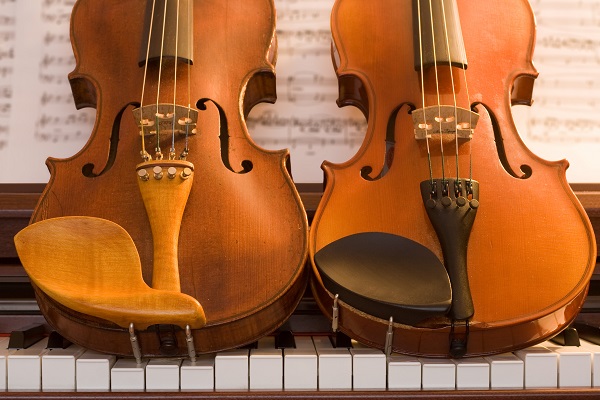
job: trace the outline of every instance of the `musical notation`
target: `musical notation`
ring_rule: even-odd
[[[334,0],[274,0],[278,11],[277,32],[279,46],[277,66],[277,85],[278,99],[275,105],[259,105],[251,112],[247,121],[251,137],[261,146],[272,149],[290,148],[293,172],[295,182],[322,182],[320,166],[323,161],[342,162],[352,157],[362,142],[367,125],[361,112],[351,106],[340,110],[335,103],[338,96],[338,83],[331,60],[331,34],[329,22]]]
[[[49,177],[44,161],[49,156],[63,158],[73,155],[85,144],[95,119],[94,110],[76,111],[67,76],[75,66],[69,34],[69,19],[76,0],[34,0],[23,2],[12,0],[0,0],[0,99],[0,170],[0,182],[44,182]],[[28,159],[27,168],[14,168],[21,164],[24,157]]]
[[[568,181],[581,182],[597,182],[600,178],[600,163],[594,161],[600,148],[600,130],[595,115],[600,102],[600,1],[594,0],[567,1],[563,0],[531,0],[537,23],[537,32],[534,63],[540,74],[535,83],[533,95],[533,107],[513,107],[516,122],[523,140],[535,153],[546,159],[554,160],[566,158],[571,166],[567,173]]]
[[[64,26],[64,19],[69,20],[75,0],[44,0],[41,12],[41,24],[45,27],[44,44],[39,60],[39,69],[38,80],[42,88],[40,92],[38,107],[38,114],[35,125],[34,140],[41,142],[61,143],[76,141],[80,142],[88,136],[95,117],[89,112],[78,112],[74,110],[74,103],[71,91],[63,85],[65,78],[75,65],[74,55],[72,55],[70,37],[66,35],[57,33],[53,26]],[[65,111],[70,108],[71,112]]]
[[[11,84],[12,78],[14,53],[15,45],[14,41],[15,37],[14,32],[15,20],[13,16],[16,2],[16,0],[4,0],[0,2],[0,101],[0,152],[8,145],[10,126],[10,117],[12,106],[12,99],[13,93]]]
[[[67,76],[75,65],[69,35],[69,19],[75,0],[0,0],[0,182],[44,182],[49,176],[43,161],[48,157],[68,157],[80,150],[92,129],[95,117],[94,110],[75,110]],[[337,82],[331,60],[330,14],[335,0],[275,0],[277,11],[278,61],[276,66],[278,101],[274,104],[259,104],[250,114],[247,121],[250,135],[258,145],[271,149],[290,148],[294,179],[298,182],[321,182],[321,161],[343,162],[354,156],[363,139],[367,125],[361,112],[352,107],[338,108],[335,102],[338,95]],[[566,158],[572,163],[567,177],[572,182],[599,181],[600,163],[594,162],[600,149],[600,131],[596,126],[595,112],[600,102],[600,0],[530,0],[536,16],[537,32],[534,62],[541,75],[535,82],[533,107],[519,106],[513,107],[519,134],[534,153],[551,160]],[[29,159],[27,171],[22,175],[6,172],[15,170],[9,166],[22,159],[25,150]]]

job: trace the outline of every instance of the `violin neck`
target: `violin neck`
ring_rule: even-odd
[[[456,0],[413,0],[413,20],[415,67],[416,71],[438,65],[450,65],[466,69],[467,63],[466,55]]]
[[[148,59],[150,61],[158,60],[162,58],[176,58],[186,63],[193,63],[193,7],[191,7],[192,0],[169,1],[165,0],[147,1],[146,13],[144,25],[143,38],[140,49],[139,65],[145,65],[147,53]],[[150,48],[148,53],[148,41],[150,41]]]

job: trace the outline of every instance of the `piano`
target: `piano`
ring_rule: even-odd
[[[13,243],[13,235],[26,225],[44,185],[34,184],[1,184],[0,189],[0,398],[15,399],[151,399],[168,397],[175,399],[413,399],[490,399],[501,398],[524,399],[590,399],[600,397],[600,346],[583,341],[581,347],[565,346],[551,342],[506,355],[466,360],[434,360],[393,354],[388,360],[381,351],[332,338],[330,323],[322,316],[308,291],[294,314],[275,335],[262,339],[252,348],[245,348],[199,357],[195,363],[188,360],[145,360],[139,365],[133,360],[98,354],[76,346],[48,349],[48,336],[25,349],[7,350],[9,333],[24,327],[41,326],[47,334],[50,330],[40,313],[27,277],[18,259]],[[573,188],[592,221],[596,235],[600,239],[600,185],[573,184]],[[576,322],[600,327],[600,270],[592,278],[587,300]],[[319,185],[297,185],[310,219],[321,197]],[[275,338],[287,336],[292,331],[295,347],[275,345]]]

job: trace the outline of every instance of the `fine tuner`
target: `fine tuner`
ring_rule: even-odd
[[[183,163],[180,165],[174,166],[170,163],[156,165],[153,163],[148,162],[139,165],[137,171],[139,179],[143,181],[148,181],[152,175],[157,180],[161,180],[164,176],[163,172],[166,167],[167,178],[172,180],[178,176],[184,180],[190,178],[193,172],[193,166],[189,163]],[[153,174],[149,173],[150,170]]]

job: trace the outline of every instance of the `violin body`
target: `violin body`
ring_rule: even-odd
[[[550,162],[541,159],[528,150],[517,133],[511,114],[512,104],[530,104],[532,84],[537,75],[532,63],[535,35],[534,17],[527,0],[513,0],[502,2],[456,0],[468,62],[466,70],[445,66],[419,70],[412,61],[419,58],[415,37],[415,1],[383,0],[367,4],[360,0],[337,0],[332,15],[335,66],[340,88],[339,106],[353,105],[361,109],[369,121],[364,143],[353,158],[342,164],[324,163],[325,191],[311,226],[309,249],[313,270],[311,288],[323,312],[332,319],[335,293],[329,287],[315,257],[327,246],[351,235],[378,232],[409,239],[427,248],[449,269],[440,235],[429,217],[419,185],[431,178],[456,177],[457,163],[463,179],[472,169],[472,179],[479,183],[478,207],[466,249],[466,269],[473,310],[467,324],[454,325],[449,314],[433,316],[411,324],[372,315],[339,297],[336,319],[340,330],[358,340],[376,347],[385,348],[387,332],[392,333],[391,350],[407,354],[441,357],[453,356],[448,344],[454,334],[466,337],[464,356],[478,356],[509,351],[539,343],[559,332],[573,321],[584,301],[596,258],[595,240],[590,222],[565,179],[566,161]],[[429,165],[427,143],[416,139],[412,116],[423,104],[457,104],[479,113],[479,120],[470,140],[432,140],[429,146],[431,161]],[[457,285],[450,275],[454,299]]]
[[[189,137],[188,162],[193,163],[195,176],[183,214],[176,251],[181,292],[195,298],[202,306],[206,315],[206,326],[192,331],[196,352],[203,353],[236,347],[252,342],[280,326],[294,310],[306,287],[307,226],[306,215],[289,173],[287,150],[265,151],[252,143],[244,119],[256,103],[275,101],[274,65],[276,56],[275,15],[273,0],[191,0],[194,63],[182,63],[175,83],[173,56],[161,63],[148,63],[144,102],[178,103],[188,106],[188,91],[193,106],[199,108],[196,134]],[[68,159],[48,159],[47,164],[52,176],[32,217],[32,222],[65,216],[89,216],[114,221],[131,236],[139,254],[144,282],[153,283],[153,234],[138,186],[136,167],[140,162],[140,129],[132,113],[133,107],[139,107],[145,71],[139,60],[144,50],[144,22],[152,1],[132,0],[79,0],[73,8],[71,34],[77,66],[69,76],[77,107],[95,107],[98,113],[90,140],[79,153]],[[114,354],[132,355],[129,331],[107,321],[71,310],[35,288],[40,307],[48,322],[68,339],[85,347]],[[161,327],[137,332],[143,356],[161,356]],[[188,355],[183,329],[168,328],[177,343],[170,355]],[[175,136],[173,144],[180,149],[187,146],[184,136]],[[162,145],[168,149],[171,139],[167,134]],[[148,138],[149,153],[157,145]],[[183,86],[174,94],[172,89],[177,82]],[[162,67],[162,82],[156,79]],[[160,99],[154,99],[160,84]]]

